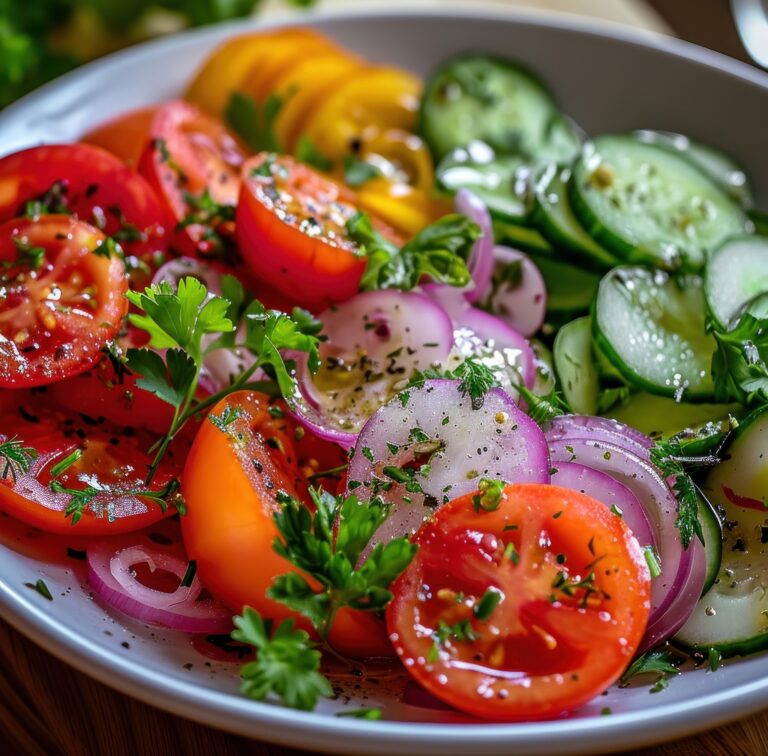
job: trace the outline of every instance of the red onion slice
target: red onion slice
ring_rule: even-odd
[[[586,438],[615,444],[637,455],[647,461],[651,460],[649,451],[653,444],[652,438],[631,427],[613,419],[586,415],[563,415],[550,420],[545,429],[545,434],[549,440],[555,440],[571,438]]]
[[[518,392],[511,390],[511,381],[518,383],[521,377],[526,386],[532,387],[536,379],[535,357],[529,344],[524,337],[495,316],[472,306],[468,303],[462,290],[445,285],[430,284],[423,287],[426,294],[440,304],[451,318],[454,330],[454,351],[461,358],[474,357],[492,369],[502,385],[516,399]]]
[[[645,510],[635,494],[627,487],[609,475],[587,466],[571,462],[558,462],[552,473],[552,484],[578,491],[604,503],[608,507],[617,507],[623,514],[623,518],[641,546],[656,546],[653,527]]]
[[[473,409],[471,400],[459,392],[459,381],[434,380],[396,397],[373,415],[361,431],[348,471],[348,492],[368,499],[377,489],[376,481],[390,481],[383,468],[390,466],[401,469],[417,460],[420,467],[413,477],[421,491],[408,491],[405,484],[395,482],[388,491],[379,491],[380,495],[394,506],[392,513],[373,539],[374,543],[415,532],[435,508],[459,496],[476,490],[480,478],[491,478],[514,482],[532,482],[545,483],[549,481],[549,462],[546,441],[539,426],[519,409],[505,391],[494,388],[486,394],[481,408]]]
[[[346,302],[329,309],[320,315],[328,340],[320,346],[321,368],[313,377],[302,362],[299,369],[297,394],[291,398],[290,406],[298,420],[323,437],[350,449],[357,434],[370,416],[393,396],[414,371],[445,362],[453,346],[453,331],[450,318],[438,304],[422,293],[385,290],[359,294]]]
[[[231,611],[211,598],[199,599],[203,587],[195,576],[189,587],[180,587],[171,593],[148,587],[137,581],[133,567],[144,562],[153,571],[158,569],[175,575],[181,583],[189,564],[180,544],[160,547],[145,533],[136,533],[129,536],[95,539],[87,544],[87,570],[88,582],[98,597],[110,606],[140,621],[190,633],[224,633],[232,630]]]
[[[492,276],[494,285],[487,298],[483,299],[484,306],[510,326],[528,338],[541,329],[546,314],[547,298],[546,284],[539,269],[527,255],[509,247],[496,245],[493,249],[494,266]],[[510,270],[514,270],[514,275],[510,275]]]
[[[653,465],[639,456],[616,444],[587,438],[549,439],[549,449],[553,464],[576,462],[609,475],[631,490],[644,508],[652,524],[661,565],[661,575],[653,580],[651,594],[652,605],[648,628],[648,634],[652,629],[655,643],[673,635],[672,624],[662,621],[675,606],[674,617],[679,612],[692,611],[703,589],[705,574],[697,568],[703,546],[695,539],[687,550],[683,548],[678,530],[675,525],[677,502],[665,481]],[[648,647],[647,635],[643,643],[644,648]]]
[[[454,202],[455,210],[480,226],[482,233],[481,237],[475,242],[467,264],[475,286],[464,294],[469,303],[484,299],[489,292],[490,288],[494,262],[493,247],[494,238],[492,225],[490,216],[484,203],[475,195],[466,189],[460,189],[456,194]]]

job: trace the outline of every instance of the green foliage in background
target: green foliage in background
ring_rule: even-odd
[[[248,16],[256,10],[261,0],[0,0],[0,107],[4,107],[32,89],[90,59],[147,38],[193,26],[198,26]],[[310,6],[314,0],[290,0],[290,4],[303,7]]]

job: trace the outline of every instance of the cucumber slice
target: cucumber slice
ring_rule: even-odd
[[[678,401],[701,401],[713,397],[713,386],[710,373],[711,360],[716,346],[713,337],[705,332],[704,303],[701,278],[692,275],[675,278],[666,273],[643,268],[623,266],[615,268],[602,279],[598,290],[593,321],[593,333],[601,351],[626,380],[641,389],[660,395],[672,396]]]
[[[588,235],[574,215],[567,194],[567,186],[571,173],[570,168],[561,168],[553,163],[542,167],[536,175],[533,182],[533,205],[531,213],[531,222],[540,228],[543,234],[554,244],[575,253],[584,263],[598,270],[607,270],[619,263],[615,256],[603,248]]]
[[[632,135],[602,135],[585,148],[575,163],[570,188],[570,197],[574,212],[588,233],[604,246],[629,262],[649,264],[668,269],[700,270],[704,265],[707,252],[718,247],[727,237],[746,232],[747,218],[743,211],[712,179],[683,157],[668,149],[645,142]]]
[[[723,546],[723,529],[721,521],[714,508],[705,496],[699,490],[698,501],[698,517],[704,539],[707,569],[705,582],[702,591],[702,595],[706,594],[714,585],[718,576],[722,562]]]
[[[667,438],[686,428],[699,426],[710,421],[722,420],[730,415],[738,416],[744,411],[740,404],[680,403],[669,398],[643,392],[633,393],[624,403],[613,408],[606,415],[638,429],[650,436]]]
[[[726,330],[734,326],[736,320],[747,303],[755,297],[768,291],[768,238],[756,236],[743,236],[730,239],[712,253],[705,272],[704,292],[709,312],[719,329]]]
[[[674,150],[681,154],[710,176],[714,180],[735,200],[745,207],[751,207],[754,201],[754,193],[748,178],[742,167],[730,156],[716,148],[692,139],[684,135],[665,131],[642,130],[634,132],[641,140]]]
[[[543,84],[524,68],[502,59],[476,55],[459,55],[448,60],[433,74],[427,83],[421,104],[419,129],[437,161],[456,148],[465,146],[474,140],[483,141],[499,153],[519,155],[530,161],[548,160],[567,162],[573,159],[580,146],[576,133],[559,110],[551,94]]]
[[[570,407],[576,414],[593,415],[597,414],[597,405],[600,389],[598,373],[593,362],[591,324],[589,316],[585,316],[572,321],[561,328],[557,334],[553,347],[553,355],[555,368],[563,394]]]
[[[697,650],[717,649],[725,656],[750,653],[768,647],[768,533],[765,503],[768,489],[768,407],[750,415],[739,427],[729,449],[729,457],[709,473],[702,486],[702,491],[723,513],[723,521],[729,524],[724,530],[723,561],[714,585],[700,601],[691,617],[676,637],[676,641],[689,648]]]
[[[571,313],[583,313],[588,311],[597,291],[600,280],[599,276],[591,272],[560,261],[537,255],[531,255],[531,259],[536,264],[543,276],[547,290],[547,310],[551,311]]]
[[[530,172],[522,158],[515,156],[496,155],[489,146],[481,142],[473,141],[465,148],[457,148],[443,158],[437,167],[435,173],[438,186],[451,194],[462,188],[469,189],[483,201],[494,218],[517,224],[523,223],[528,213],[525,199],[527,179]]]
[[[551,257],[554,253],[552,246],[541,234],[537,229],[496,220],[493,222],[494,236],[498,243],[508,245],[523,251],[538,255]]]

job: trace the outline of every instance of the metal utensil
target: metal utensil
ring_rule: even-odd
[[[768,0],[731,0],[731,7],[736,23],[737,30],[747,52],[754,61],[764,68],[768,68]]]

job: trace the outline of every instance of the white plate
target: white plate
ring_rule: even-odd
[[[189,637],[146,627],[102,608],[83,586],[82,563],[43,549],[47,564],[34,555],[46,539],[29,535],[5,518],[0,521],[0,613],[18,629],[73,666],[130,695],[180,715],[246,735],[301,747],[338,752],[447,754],[599,752],[649,744],[721,724],[768,705],[768,656],[759,656],[731,663],[712,673],[702,669],[684,672],[662,693],[650,695],[647,688],[612,690],[566,720],[516,725],[468,723],[459,715],[400,703],[398,681],[349,682],[338,701],[323,702],[316,713],[306,714],[271,705],[254,703],[239,696],[236,664],[209,661],[194,649]],[[768,154],[765,137],[768,120],[768,76],[735,61],[671,39],[637,35],[617,27],[570,20],[539,20],[530,15],[399,14],[308,16],[309,23],[371,59],[404,66],[422,75],[449,54],[470,49],[500,53],[524,61],[550,83],[566,112],[591,133],[645,127],[677,130],[726,148],[748,167],[764,206],[768,204]],[[125,111],[179,95],[198,62],[226,36],[247,28],[249,24],[230,24],[184,34],[113,55],[64,77],[29,96],[0,114],[0,153],[39,143],[74,140],[89,126]],[[344,706],[381,705],[385,716],[380,723],[332,716]],[[43,577],[55,596],[51,603],[23,585]],[[599,716],[604,706],[613,710],[611,716]]]

